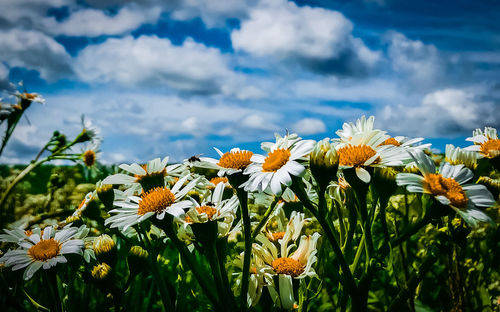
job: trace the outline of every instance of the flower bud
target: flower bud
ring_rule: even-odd
[[[110,266],[106,263],[105,264],[104,262],[94,266],[92,269],[91,274],[94,279],[98,281],[103,281],[108,279],[112,270]]]
[[[106,234],[102,234],[95,239],[92,247],[98,260],[108,262],[112,264],[116,263],[116,244],[114,240],[110,236]]]
[[[339,158],[333,143],[331,143],[329,138],[326,138],[316,143],[316,144],[310,155],[310,166],[311,172],[313,176],[316,180],[320,186],[325,187],[329,184],[329,182],[336,178],[337,171],[339,162]]]
[[[105,208],[109,211],[113,208],[114,195],[114,191],[112,185],[108,184],[103,184],[99,181],[96,186],[96,192],[100,201],[104,204]]]
[[[135,275],[141,272],[147,267],[147,263],[149,255],[148,251],[139,246],[132,246],[129,251],[128,253],[127,260],[130,272],[130,274],[134,274]]]

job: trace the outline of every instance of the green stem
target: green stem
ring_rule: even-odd
[[[51,269],[47,270],[44,270],[47,281],[48,286],[54,309],[57,312],[62,312],[63,310],[61,299],[59,295],[57,281],[57,276],[55,270],[56,269]]]
[[[254,230],[252,236],[252,243],[260,232],[260,231],[268,221],[269,217],[274,210],[280,198],[281,197],[276,197],[272,204],[268,207],[262,218],[255,229]]]
[[[225,308],[229,309],[230,311],[234,311],[236,307],[232,306],[233,302],[227,291],[222,274],[221,270],[220,261],[219,261],[216,248],[215,243],[210,244],[210,246],[206,246],[205,251],[206,249],[206,256],[209,262],[212,272],[220,300],[225,303]]]
[[[185,261],[200,285],[203,291],[214,305],[217,306],[219,301],[218,301],[217,297],[213,291],[213,286],[204,278],[205,274],[201,271],[193,256],[189,251],[184,243],[180,241],[173,229],[171,225],[169,227],[168,225],[163,228],[166,234],[174,244],[179,252],[183,261]]]
[[[244,240],[244,257],[242,277],[242,281],[240,297],[240,305],[241,311],[246,311],[247,307],[249,282],[250,265],[252,246],[251,222],[249,214],[248,205],[248,193],[241,188],[237,188],[237,196],[239,200],[241,209],[241,214],[243,222]]]
[[[361,256],[362,252],[364,249],[363,247],[365,243],[365,235],[363,234],[362,236],[358,247],[356,253],[353,263],[350,267],[352,272],[355,273],[357,268],[358,263]]]
[[[225,290],[226,294],[226,295],[229,299],[232,306],[236,309],[237,306],[236,301],[229,282],[228,276],[225,265],[226,254],[225,250],[227,242],[226,241],[218,240],[216,244],[216,249],[220,270],[222,277],[223,286]],[[221,243],[223,243],[223,246],[221,246]]]
[[[158,263],[157,258],[158,254],[152,247],[151,243],[148,238],[146,232],[138,225],[137,227],[139,236],[143,242],[145,246],[149,251],[150,255],[149,260],[150,267],[152,272],[153,278],[157,286],[160,293],[163,304],[166,311],[174,311],[174,306],[172,302],[170,297],[169,292],[164,279],[161,274]]]
[[[422,228],[428,224],[429,224],[432,219],[433,218],[429,215],[431,214],[425,214],[423,218],[418,221],[408,230],[400,236],[395,239],[391,242],[392,246],[396,246],[400,244],[408,239]]]
[[[326,220],[322,218],[304,190],[303,182],[301,177],[292,177],[293,182],[291,188],[302,203],[316,218],[322,227],[331,245],[339,263],[344,276],[343,281],[344,286],[350,295],[352,302],[352,311],[362,311],[365,309],[359,305],[357,286],[353,276],[337,241],[336,236]],[[318,197],[324,197],[324,193],[320,193]],[[320,203],[325,200],[320,199]]]

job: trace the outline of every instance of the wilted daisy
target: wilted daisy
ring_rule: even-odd
[[[393,145],[381,145],[387,138],[384,132],[370,131],[372,132],[360,133],[355,133],[348,143],[339,143],[336,148],[339,159],[339,168],[343,169],[354,168],[359,179],[368,184],[371,179],[369,172],[364,168],[369,167],[403,166],[410,161],[410,157],[405,150]]]
[[[116,184],[129,186],[125,192],[126,195],[135,195],[141,193],[142,188],[147,191],[151,188],[164,185],[164,181],[167,173],[173,175],[180,174],[183,170],[182,164],[176,164],[168,166],[167,165],[169,157],[165,157],[161,161],[159,157],[149,161],[144,165],[140,165],[136,163],[129,165],[125,164],[121,164],[119,168],[133,175],[119,173],[107,177],[101,182],[104,184]]]
[[[447,144],[445,152],[445,161],[453,165],[457,165],[461,164],[473,170],[477,167],[478,153],[468,150],[457,147],[455,147],[451,144]]]
[[[297,214],[290,220],[285,234],[282,239],[278,239],[279,248],[265,236],[261,234],[257,237],[258,244],[254,244],[253,249],[257,257],[259,257],[264,264],[262,271],[266,276],[266,280],[273,281],[273,276],[278,276],[279,286],[279,299],[282,308],[289,310],[294,307],[293,279],[301,279],[310,276],[315,276],[316,274],[312,266],[317,260],[315,254],[317,253],[316,246],[317,241],[320,236],[317,232],[310,236],[302,236],[298,247],[295,249],[295,241],[300,233],[301,226],[301,221],[294,219],[303,214]],[[271,296],[277,295],[273,284],[269,284]]]
[[[229,152],[223,153],[218,148],[214,148],[221,158],[217,159],[206,157],[200,157],[200,161],[195,163],[194,165],[202,168],[213,169],[218,170],[218,176],[224,176],[231,175],[238,172],[241,172],[246,169],[251,162],[250,160],[253,154],[251,151],[243,150],[238,149],[240,148],[232,148]]]
[[[167,212],[176,217],[184,214],[184,209],[192,206],[192,201],[183,199],[191,189],[193,189],[198,181],[198,178],[193,180],[184,186],[184,183],[189,179],[189,174],[182,178],[170,189],[166,187],[156,187],[147,192],[143,193],[140,197],[136,196],[132,196],[128,197],[127,201],[118,201],[113,204],[119,208],[111,210],[109,213],[116,214],[105,220],[105,225],[110,225],[111,228],[116,227],[124,231],[128,228],[145,220],[155,215],[158,220],[162,220]]]
[[[82,255],[84,243],[82,239],[75,239],[79,232],[78,228],[72,227],[66,227],[58,231],[49,226],[44,229],[42,234],[33,233],[28,239],[18,243],[20,248],[13,250],[9,250],[5,255],[0,258],[0,263],[4,263],[7,266],[12,266],[12,270],[16,270],[26,268],[24,272],[24,279],[27,280],[31,278],[36,271],[42,267],[48,269],[57,265],[57,263],[66,263],[67,261],[64,255],[73,253]]]
[[[464,220],[472,226],[476,226],[478,221],[487,222],[490,218],[475,207],[489,207],[495,203],[493,197],[484,185],[474,184],[464,184],[468,181],[472,179],[474,175],[472,171],[462,165],[451,165],[445,162],[442,163],[438,171],[433,161],[423,152],[418,150],[410,152],[422,175],[410,173],[399,173],[396,177],[397,184],[401,186],[406,186],[408,191],[413,192],[432,194],[441,204],[449,206],[464,218]]]
[[[249,179],[239,187],[243,187],[247,191],[256,191],[263,192],[269,189],[273,194],[278,195],[282,193],[282,185],[289,186],[292,184],[291,176],[302,176],[305,171],[305,167],[297,161],[311,152],[315,143],[313,140],[302,140],[293,134],[280,138],[277,137],[276,143],[268,147],[270,152],[266,156],[254,154],[251,159],[252,163],[245,169],[244,174],[249,175]],[[287,140],[289,136],[292,138]]]
[[[247,306],[253,306],[257,305],[261,297],[263,288],[267,285],[271,285],[272,283],[271,276],[265,274],[265,270],[266,266],[260,257],[256,256],[256,254],[252,253],[250,263],[250,267],[249,284],[247,298]],[[236,287],[240,287],[242,276],[242,272],[244,265],[244,252],[242,252],[233,262],[236,268],[238,268],[241,272],[234,273],[236,276]]]
[[[500,139],[498,138],[497,129],[490,127],[485,127],[484,132],[480,129],[473,130],[473,136],[465,139],[474,143],[475,144],[464,149],[479,152],[480,157],[493,158],[500,156]]]

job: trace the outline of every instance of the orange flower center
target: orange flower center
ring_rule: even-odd
[[[37,261],[46,261],[59,255],[60,249],[60,243],[51,237],[50,239],[45,240],[41,240],[35,245],[28,249],[28,255],[33,259]]]
[[[168,188],[164,187],[156,187],[146,193],[142,194],[141,199],[139,202],[138,215],[143,215],[149,212],[161,213],[175,202],[175,195]]]
[[[276,149],[268,154],[268,156],[266,157],[262,166],[262,171],[265,172],[275,172],[282,167],[287,163],[291,155],[291,152],[287,149]]]
[[[466,207],[467,203],[467,198],[465,192],[461,186],[457,181],[452,178],[445,178],[439,174],[427,174],[424,178],[424,188],[430,193],[435,196],[444,196],[450,201],[450,205],[455,207],[462,208]]]
[[[205,213],[210,221],[212,218],[215,214],[218,214],[218,212],[216,208],[209,206],[199,206],[201,207],[196,207],[197,212],[200,214]],[[185,222],[192,223],[193,223],[193,220],[187,215],[186,214],[185,221]]]
[[[222,155],[217,165],[224,168],[235,169],[244,169],[251,163],[250,159],[253,154],[251,151],[236,151],[234,152],[227,152]]]
[[[278,241],[278,240],[283,238],[285,234],[285,232],[276,232],[274,233],[268,233],[268,237],[271,241],[276,242],[274,241]]]
[[[278,258],[273,261],[271,265],[274,271],[278,274],[284,274],[289,275],[293,277],[297,277],[298,276],[304,272],[304,266],[298,261],[292,258]]]
[[[488,139],[490,140],[484,142],[480,144],[480,153],[484,155],[485,157],[490,158],[494,158],[500,155],[500,139]]]
[[[401,144],[394,138],[389,138],[387,139],[383,142],[380,144],[379,145],[379,146],[388,145],[400,146]]]
[[[25,93],[23,93],[22,96],[27,99],[30,100],[34,100],[37,96],[37,94]]]
[[[25,230],[24,233],[25,235],[29,237],[29,236],[33,235],[33,231],[29,229],[27,230]]]
[[[88,167],[90,167],[95,164],[96,159],[96,155],[94,151],[92,150],[88,150],[83,153],[83,160],[84,164]]]
[[[228,183],[228,179],[225,177],[216,177],[210,180],[210,183],[214,184],[215,185],[216,185],[220,183]]]
[[[376,155],[376,151],[372,147],[365,145],[349,145],[339,149],[337,152],[339,156],[339,165],[341,166],[358,167],[363,166],[366,161],[375,155]]]

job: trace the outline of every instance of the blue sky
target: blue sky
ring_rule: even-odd
[[[443,150],[446,142],[466,147],[464,140],[475,127],[500,126],[500,6],[497,1],[407,1],[373,0],[331,1],[313,0],[287,1],[283,0],[219,1],[198,0],[174,1],[144,0],[3,0],[0,5],[0,86],[5,96],[14,90],[7,83],[22,80],[29,91],[42,93],[47,104],[32,106],[28,112],[29,122],[22,120],[0,161],[4,163],[28,162],[56,128],[71,135],[78,131],[81,113],[98,126],[104,139],[102,161],[109,163],[140,161],[168,155],[176,162],[195,154],[214,155],[213,146],[225,150],[236,146],[257,151],[261,141],[272,140],[274,132],[294,131],[307,138],[335,137],[335,131],[346,121],[354,121],[363,114],[376,116],[376,125],[393,135],[422,136],[436,148]]]

